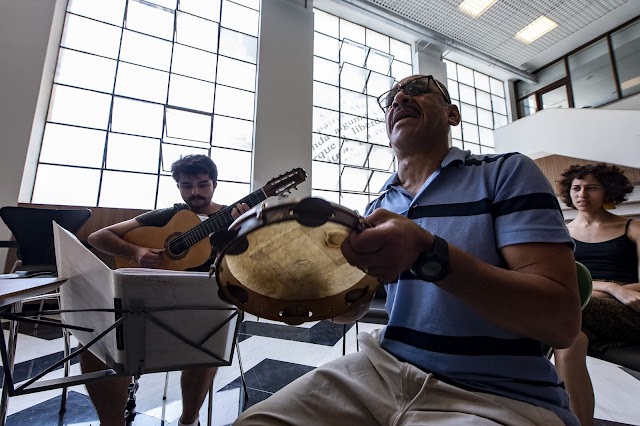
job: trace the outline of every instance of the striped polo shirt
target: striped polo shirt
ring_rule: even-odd
[[[381,346],[395,356],[462,388],[505,396],[552,410],[567,424],[579,424],[569,409],[568,397],[554,367],[546,357],[541,343],[496,326],[471,309],[456,297],[435,285],[427,284],[406,271],[394,282],[386,286],[388,295],[386,305],[390,320],[382,335]],[[367,206],[367,214],[380,207],[408,217],[425,229],[472,255],[492,265],[507,267],[498,249],[514,244],[543,242],[572,244],[552,187],[535,163],[526,156],[516,153],[496,155],[474,155],[454,147],[450,149],[437,171],[433,173],[414,197],[399,184],[397,174],[391,177],[384,186],[382,195]],[[469,286],[477,284],[470,280]]]

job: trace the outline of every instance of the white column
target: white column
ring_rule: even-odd
[[[261,6],[261,13],[258,69],[253,176],[253,188],[260,188],[271,178],[295,167],[301,167],[307,171],[309,178],[291,195],[296,198],[310,195],[312,132],[313,76],[313,14],[312,1],[298,0],[263,0]]]

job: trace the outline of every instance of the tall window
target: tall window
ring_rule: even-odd
[[[445,60],[447,68],[448,87],[452,100],[460,109],[462,121],[460,125],[451,127],[452,145],[470,151],[474,154],[495,153],[493,134],[493,130],[508,124],[505,96],[504,82],[450,61]]]
[[[229,203],[249,192],[253,142],[253,131],[259,14],[259,0],[69,0],[47,119],[31,202],[38,203],[149,209],[171,205],[181,198],[170,173],[171,163],[183,155],[195,153],[210,155],[218,165],[220,182],[215,196],[220,202]]]
[[[382,34],[315,9],[314,59],[313,120],[313,166],[312,195],[362,211],[371,198],[377,196],[381,187],[396,169],[393,152],[388,145],[383,113],[378,104],[376,98],[391,87],[395,79],[400,79],[412,74],[412,57],[411,46]]]

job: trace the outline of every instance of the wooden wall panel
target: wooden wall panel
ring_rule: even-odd
[[[556,155],[552,155],[534,160],[557,191],[556,183],[561,177],[562,172],[572,165],[577,164],[581,165],[594,164],[597,162],[582,159]],[[640,184],[640,169],[615,165],[621,169],[634,186]]]

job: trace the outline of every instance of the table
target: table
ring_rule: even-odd
[[[46,278],[26,278],[0,279],[0,306],[5,306],[12,305],[12,313],[21,312],[21,302],[25,299],[32,297],[41,295],[56,289],[67,280],[55,277],[48,277]],[[5,426],[9,395],[14,391],[12,377],[15,358],[16,341],[17,333],[17,325],[15,320],[10,320],[9,335],[8,343],[5,347],[4,332],[2,335],[2,347],[1,347],[4,375],[4,379],[0,404],[0,426]]]

